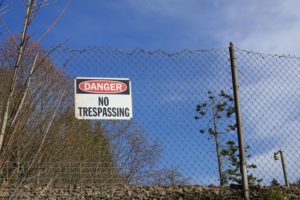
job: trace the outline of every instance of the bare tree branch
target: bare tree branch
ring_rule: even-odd
[[[62,17],[63,16],[70,5],[72,1],[73,0],[68,0],[68,1],[60,13],[54,21],[49,27],[46,31],[37,41],[37,43],[38,43],[46,37],[46,36],[54,27]]]
[[[17,41],[15,39],[12,35],[6,23],[2,17],[3,16],[0,16],[0,20],[1,24],[9,36],[11,39],[12,37],[12,39],[15,44],[16,45],[17,45]]]
[[[20,65],[23,55],[27,39],[27,33],[31,11],[34,1],[35,0],[31,0],[27,7],[24,23],[24,24],[21,41],[18,50],[18,54],[14,70],[13,76],[9,93],[6,103],[4,115],[2,119],[2,124],[0,136],[0,152],[2,151],[3,143],[6,132],[7,123],[8,121],[8,117],[11,101],[14,93],[17,77],[18,69],[20,66]]]
[[[22,185],[25,180],[26,176],[31,169],[35,163],[44,145],[48,134],[51,126],[52,124],[59,107],[60,107],[61,102],[66,92],[66,90],[64,90],[64,91],[61,96],[61,97],[58,102],[56,108],[46,129],[41,143],[38,150],[30,164],[25,174],[25,175],[21,181],[18,185],[13,193],[10,197],[10,199],[14,198],[15,196],[15,194],[17,194],[21,185]]]
[[[36,65],[37,60],[39,56],[38,52],[37,55],[36,55],[33,63],[31,69],[29,76],[28,81],[26,81],[26,88],[23,94],[22,99],[19,105],[18,106],[16,113],[15,113],[12,121],[11,124],[12,126],[15,122],[15,121],[17,118],[20,111],[21,110],[25,100],[28,92],[31,79],[32,75],[33,72]]]
[[[62,100],[66,92],[66,90],[64,90],[58,103],[54,112],[48,125],[41,143],[37,152],[28,169],[29,171],[30,169],[35,162],[43,147],[46,140],[46,138],[48,134],[54,119],[56,114],[57,114],[58,109],[60,106]]]

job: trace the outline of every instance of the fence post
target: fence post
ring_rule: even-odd
[[[242,121],[240,108],[239,93],[238,77],[236,59],[234,46],[232,42],[230,42],[229,53],[230,51],[230,59],[231,65],[232,79],[234,98],[235,105],[235,109],[237,128],[238,138],[239,148],[240,168],[241,173],[242,177],[243,188],[244,198],[247,200],[251,199],[250,198],[249,191],[248,179],[247,172],[247,166],[245,154],[244,140],[243,135]]]
[[[284,151],[282,150],[280,150],[281,159],[284,176],[285,184],[288,188],[289,187],[288,178],[286,169],[284,155]]]
[[[282,167],[284,178],[285,184],[288,188],[289,187],[288,178],[288,177],[285,164],[284,151],[282,149],[278,149],[280,150],[274,153],[274,159],[277,160],[279,159],[278,154],[280,154]]]

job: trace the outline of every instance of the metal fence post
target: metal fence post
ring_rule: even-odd
[[[284,151],[282,150],[280,150],[281,159],[284,176],[285,181],[285,185],[288,187],[289,187],[288,178],[288,177],[286,169],[284,155]]]
[[[249,191],[248,179],[247,172],[247,166],[245,154],[244,140],[243,135],[242,121],[240,108],[239,93],[238,77],[236,59],[234,46],[232,42],[230,42],[229,53],[230,51],[230,57],[231,67],[232,77],[233,89],[235,106],[235,110],[237,127],[238,138],[239,148],[240,168],[241,173],[242,177],[243,188],[244,198],[247,200],[251,199],[250,198]]]
[[[284,177],[285,184],[288,188],[289,187],[288,178],[287,172],[286,169],[284,154],[284,151],[282,149],[278,149],[280,150],[274,153],[274,159],[277,160],[279,159],[279,155],[277,154],[280,154],[282,168]]]

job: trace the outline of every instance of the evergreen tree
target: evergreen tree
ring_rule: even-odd
[[[226,142],[226,146],[222,149],[221,154],[227,162],[227,168],[224,172],[224,179],[226,184],[237,184],[241,185],[242,184],[242,180],[240,170],[240,165],[239,158],[238,147],[234,141],[233,140],[229,140]],[[248,170],[248,184],[251,185],[255,185],[259,184],[262,180],[257,178],[251,172],[250,175]],[[255,169],[258,167],[253,163],[249,164],[247,164],[247,170],[251,169]],[[250,148],[248,145],[245,150],[247,154],[247,152]],[[248,153],[247,158],[249,158],[252,156]]]
[[[195,116],[195,120],[200,120],[205,121],[206,118],[210,122],[208,126],[202,122],[202,128],[200,128],[200,133],[203,134],[207,133],[209,137],[213,137],[215,143],[216,153],[218,164],[219,177],[220,181],[220,185],[223,186],[225,182],[225,179],[223,171],[221,153],[222,149],[220,143],[220,134],[226,133],[231,131],[235,129],[235,125],[231,125],[234,123],[231,118],[234,112],[234,107],[232,106],[233,102],[233,98],[222,90],[218,95],[214,95],[211,91],[208,91],[208,99],[203,103],[197,105],[196,108],[197,116]],[[228,127],[224,126],[223,120],[229,123]]]
[[[208,91],[208,99],[203,103],[197,105],[196,108],[197,116],[195,116],[195,120],[202,120],[201,126],[200,131],[201,135],[207,133],[209,137],[213,136],[216,148],[216,153],[218,161],[218,165],[220,181],[220,185],[226,185],[232,183],[237,184],[241,184],[241,177],[239,160],[238,147],[235,142],[232,138],[231,134],[236,134],[236,124],[235,113],[234,100],[232,96],[228,94],[222,90],[218,95],[214,95],[211,91]],[[253,174],[249,174],[248,177],[249,184],[252,185],[256,184],[262,181],[261,179],[257,179]],[[248,164],[247,167],[249,169],[254,169],[258,167],[254,164]],[[221,138],[227,138],[220,140],[220,134],[225,135]],[[249,150],[250,146],[247,146],[245,151]],[[250,155],[247,155],[247,159],[251,157]],[[208,126],[205,122],[209,122]]]

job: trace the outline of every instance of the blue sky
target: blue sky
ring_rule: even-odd
[[[85,1],[73,0],[67,12],[54,29],[42,43],[47,46],[51,46],[70,38],[68,45],[74,47],[99,46],[123,48],[135,48],[140,47],[150,49],[181,49],[185,48],[199,49],[215,47],[227,47],[229,42],[233,41],[241,48],[252,50],[288,54],[300,54],[300,40],[298,40],[298,34],[300,30],[300,15],[298,11],[300,2],[296,0],[263,0],[243,1],[235,0],[231,1],[219,0],[151,0],[91,0]],[[31,31],[36,39],[43,33],[60,12],[67,0],[49,0],[50,4],[42,8],[37,19],[33,24]],[[16,0],[6,1],[9,7],[2,16],[13,34],[20,32],[24,13],[24,4]]]
[[[68,10],[56,26],[42,42],[43,46],[50,47],[64,41],[70,39],[66,45],[73,48],[84,48],[90,46],[130,49],[136,48],[178,50],[187,49],[227,48],[231,40],[240,48],[260,52],[271,53],[300,55],[300,42],[299,38],[300,28],[300,0],[266,0],[262,1],[256,0],[251,1],[235,0],[230,1],[220,0],[91,0],[84,1],[79,0],[73,0]],[[269,133],[273,130],[266,130],[266,120],[272,127],[290,117],[281,111],[288,107],[295,111],[299,109],[299,104],[291,104],[287,99],[295,99],[295,102],[300,102],[299,91],[293,86],[299,79],[299,66],[293,66],[298,73],[283,75],[277,65],[268,67],[269,71],[274,71],[264,79],[247,82],[247,75],[240,78],[245,80],[242,84],[242,95],[248,93],[257,94],[256,98],[241,100],[244,107],[243,116],[250,121],[245,123],[255,125],[253,130],[248,130],[248,138],[254,131],[256,135],[263,135],[268,133],[266,140],[273,139],[269,136],[274,133],[277,139],[285,132]],[[49,4],[41,9],[39,14],[29,30],[35,40],[39,38],[61,11],[67,0],[51,0]],[[11,32],[16,34],[21,32],[25,7],[21,1],[13,0],[4,2],[8,7],[1,12],[2,16]],[[255,156],[251,159],[262,166],[269,164],[267,168],[260,168],[260,174],[275,173],[268,168],[279,164],[270,162],[273,152],[279,147],[274,145]],[[295,118],[284,125],[292,134],[296,134],[295,130],[299,130],[300,125],[299,120]],[[300,136],[294,135],[284,139],[278,139],[283,146],[291,144],[299,148],[300,144],[292,139]],[[179,93],[168,90],[171,94],[162,98],[167,101],[180,101],[181,97]],[[256,69],[246,65],[240,67],[245,71],[259,73],[267,66],[260,64]],[[287,155],[291,161],[300,169],[299,161],[291,155]],[[8,36],[2,26],[0,38],[4,39]],[[270,102],[278,102],[273,106],[277,106],[278,110],[266,106]],[[257,111],[256,116],[247,109],[253,108],[253,104]],[[213,146],[203,143],[211,148],[209,155],[214,156]],[[100,65],[99,60],[91,59],[95,65]],[[268,119],[262,115],[267,113],[273,117]],[[280,167],[276,167],[276,174],[281,174]],[[151,106],[152,100],[144,98],[140,101],[146,100]],[[275,87],[279,82],[284,90]],[[189,149],[189,144],[185,143],[186,153]],[[176,126],[164,131],[176,130]],[[276,101],[281,97],[286,97],[280,102]],[[196,160],[200,155],[191,155]],[[290,85],[294,87],[290,90],[286,90]],[[143,66],[137,66],[138,69],[144,69]],[[130,66],[135,63],[129,60]],[[125,70],[122,76],[127,77]],[[265,95],[257,95],[266,91]],[[278,104],[285,105],[278,108]],[[173,67],[168,59],[164,58]],[[85,62],[79,61],[78,65]],[[154,113],[161,110],[153,110]],[[186,136],[180,136],[181,140]],[[170,162],[175,161],[169,158]],[[119,64],[116,60],[114,64]]]

